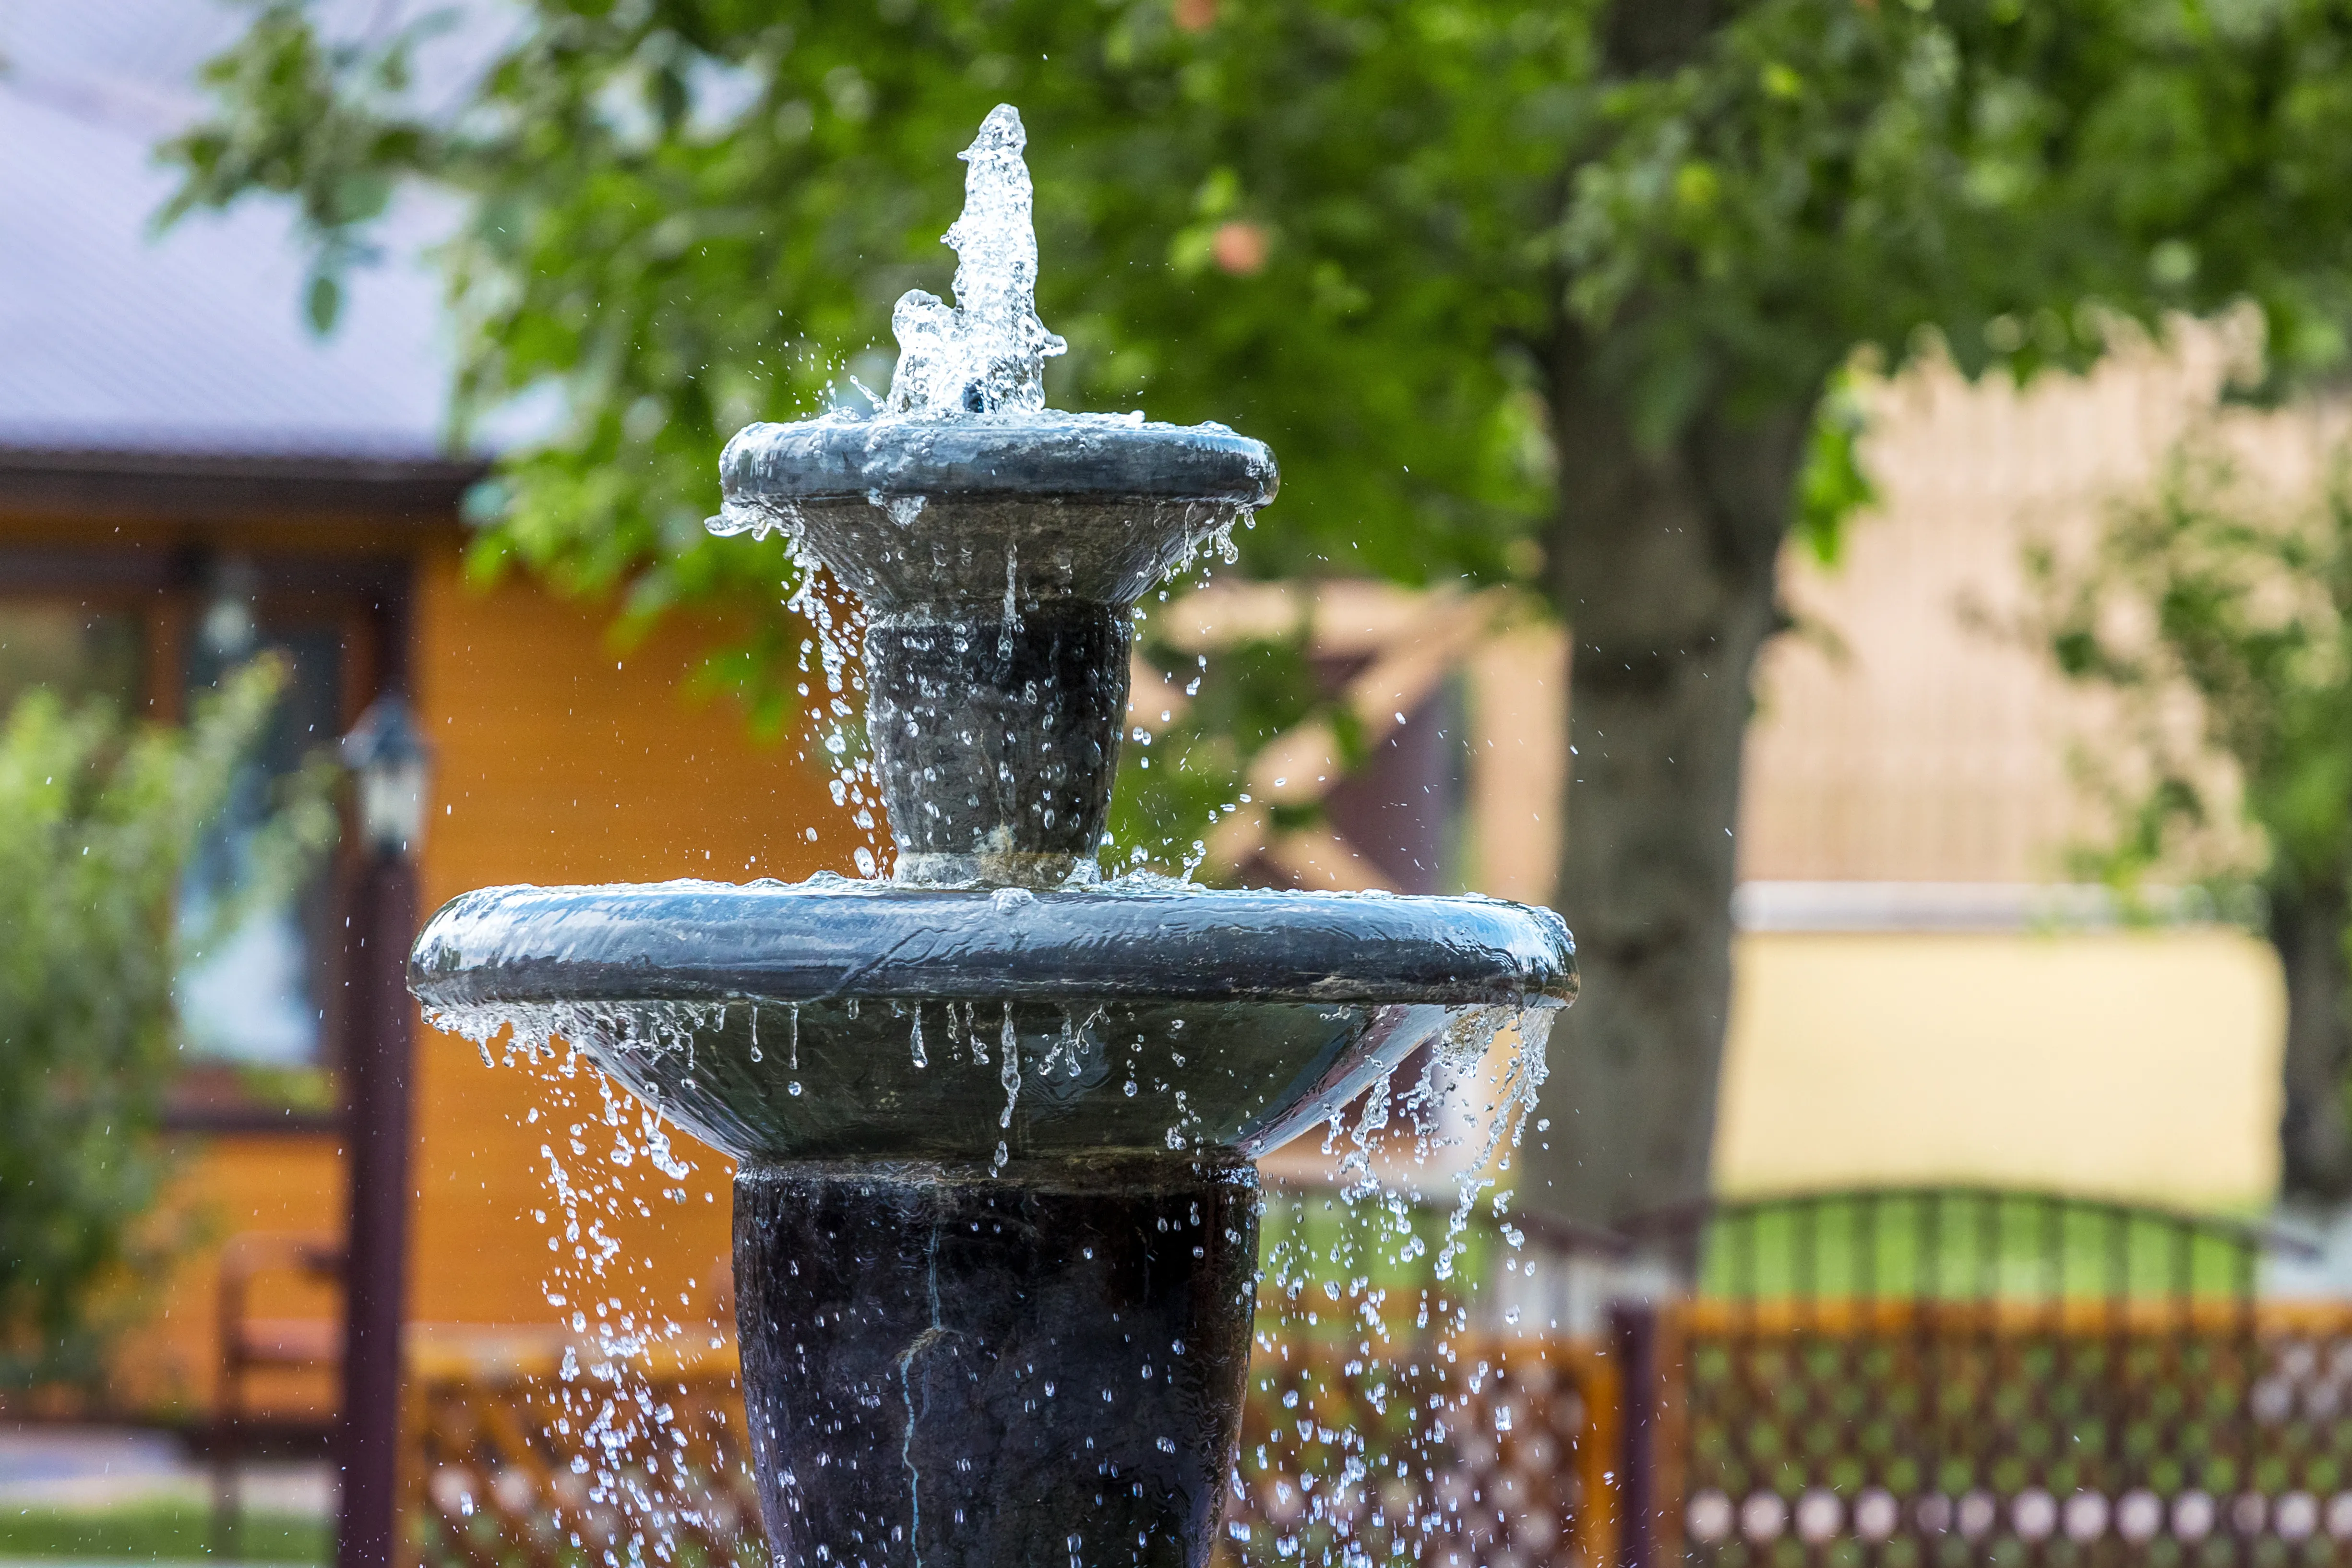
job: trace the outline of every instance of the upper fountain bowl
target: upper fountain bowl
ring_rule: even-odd
[[[780,531],[866,604],[869,734],[903,880],[935,885],[1020,884],[1048,887],[1093,878],[1127,701],[1132,604],[1200,549],[1274,497],[1278,477],[1268,448],[1220,426],[1180,427],[1127,417],[1026,410],[959,416],[894,416],[754,425],[737,434],[723,454],[721,531]]]
[[[953,418],[834,416],[789,424],[755,424],[737,434],[721,457],[724,519],[739,530],[781,529],[877,611],[967,601],[1068,599],[1117,607],[1132,604],[1210,539],[1274,499],[1279,476],[1268,447],[1220,426],[1178,426],[1129,417],[1047,411]]]

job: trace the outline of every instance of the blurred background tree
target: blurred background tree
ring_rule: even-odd
[[[184,869],[229,798],[272,717],[285,671],[266,658],[240,670],[199,706],[184,730],[127,722],[101,700],[73,709],[42,688],[17,700],[0,731],[0,1395],[43,1384],[90,1384],[102,1375],[108,1342],[135,1313],[188,1218],[156,1206],[171,1166],[159,1125],[175,1053],[173,981],[184,960],[260,901],[289,894],[335,831],[328,771],[301,773],[256,840],[252,876],[198,926],[183,923],[176,909]]]
[[[2211,8],[2185,0],[884,0],[870,9],[783,0],[534,0],[481,68],[451,66],[425,24],[358,37],[331,34],[296,0],[272,0],[209,78],[218,110],[170,150],[187,172],[181,210],[270,192],[294,203],[317,259],[309,308],[322,325],[402,181],[459,193],[467,216],[445,257],[459,331],[462,403],[476,412],[553,391],[558,428],[505,455],[478,556],[623,595],[631,616],[715,594],[773,606],[782,561],[704,538],[719,443],[747,420],[794,416],[889,374],[877,335],[904,288],[944,289],[961,148],[996,100],[1023,108],[1038,194],[1045,318],[1071,341],[1048,385],[1057,404],[1223,421],[1271,442],[1286,469],[1284,497],[1244,542],[1245,571],[1524,583],[1571,624],[1574,757],[1557,900],[1578,931],[1587,986],[1554,1055],[1550,1147],[1530,1152],[1525,1203],[1597,1222],[1705,1194],[1726,1005],[1741,751],[1758,649],[1783,626],[1777,563],[1792,530],[1827,557],[1866,489],[1841,378],[1940,353],[1970,374],[2088,365],[2116,323],[2253,303],[2268,330],[2267,391],[2342,364],[2352,289],[2352,16],[2319,0]],[[770,723],[786,710],[799,627],[773,607],[727,664]],[[1255,736],[1198,748],[1202,769],[1230,767]],[[1295,706],[1260,698],[1210,706],[1260,721]]]
[[[2120,716],[2085,763],[2116,814],[2114,837],[2085,854],[2085,868],[2133,897],[2153,874],[2189,879],[2265,931],[2284,966],[2288,1003],[2282,1138],[2284,1185],[2291,1194],[2337,1199],[2352,1194],[2352,1121],[2347,1121],[2346,1068],[2352,1057],[2352,451],[2342,451],[2316,498],[2284,498],[2207,439],[2180,448],[2152,499],[2118,509],[2094,549],[2076,560],[2042,547],[2030,561],[2047,645],[2067,677],[2112,694]]]

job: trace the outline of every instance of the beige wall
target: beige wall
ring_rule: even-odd
[[[2188,330],[2171,349],[2128,348],[2089,376],[2048,375],[2021,391],[1999,379],[1973,385],[1937,364],[1864,389],[1870,421],[1863,455],[1880,504],[1850,521],[1843,555],[1831,567],[1793,545],[1783,561],[1782,590],[1798,628],[1767,647],[1759,673],[1738,834],[1742,879],[2036,883],[2063,877],[2067,848],[2100,826],[2079,802],[2069,751],[2098,740],[2101,711],[2014,630],[2023,602],[2021,555],[2029,540],[2079,545],[2116,501],[2146,494],[2174,443],[2210,411],[2234,351],[2222,332]],[[1545,897],[1555,858],[1557,784],[1565,679],[1559,630],[1522,625],[1489,639],[1465,665],[1478,728],[1478,886],[1514,899]],[[2347,421],[2344,408],[2269,414],[2233,409],[2216,425],[2256,472],[2288,491],[2311,483]]]
[[[2067,847],[2098,830],[2072,780],[2070,749],[2099,742],[2100,710],[2011,629],[2022,605],[2021,551],[2030,539],[2079,545],[2117,500],[2147,493],[2172,445],[2210,412],[2234,351],[2224,333],[2195,330],[2167,351],[2132,348],[2088,377],[2049,376],[2025,391],[1931,366],[1866,391],[1872,423],[1864,455],[1882,503],[1852,523],[1844,558],[1828,569],[1792,549],[1783,581],[1801,629],[1766,650],[1738,829],[1741,879],[1751,883],[2043,884],[2064,877]],[[1739,937],[1716,1173],[1724,1191],[1745,1194],[1849,1184],[1959,1181],[2039,1184],[2168,1202],[2240,1207],[2264,1203],[2274,1187],[2282,987],[2269,950],[2242,932],[2210,928],[2136,932],[1751,931]],[[1548,897],[1553,852],[1561,656],[1558,633],[1521,631],[1489,645],[1468,668],[1479,722],[1480,886],[1513,898]],[[2258,474],[2285,489],[2311,483],[2345,416],[2329,410],[2221,416],[2217,426]],[[1923,887],[1880,904],[1932,905],[1939,889]]]
[[[1974,385],[1934,364],[1870,388],[1864,461],[1880,492],[1880,507],[1853,521],[1841,563],[1826,569],[1797,548],[1784,561],[1784,591],[1801,628],[1768,647],[1759,675],[1739,836],[1742,877],[1752,879],[2039,882],[2063,875],[2066,847],[2100,825],[2080,806],[2068,763],[2071,747],[2098,743],[2099,708],[2057,679],[2043,654],[2011,630],[2023,605],[2021,553],[2029,540],[2079,546],[2117,501],[2147,495],[2174,445],[2210,412],[2236,351],[2224,332],[2185,329],[2168,350],[2130,347],[2087,377],[2047,375],[2022,391],[2000,378]],[[2255,473],[2287,490],[2310,484],[2342,426],[2340,410],[2263,414],[2235,409],[2217,424]]]
[[[2135,348],[2086,378],[2051,376],[2024,391],[1929,368],[1872,389],[1865,459],[1883,505],[1853,523],[1846,556],[1832,570],[1792,553],[1783,580],[1803,631],[1772,645],[1761,668],[1739,839],[1744,879],[2043,883],[2064,876],[2066,849],[2101,829],[2074,786],[2070,751],[2100,743],[2097,703],[2058,681],[2041,652],[2004,630],[2022,606],[2021,550],[2030,540],[2078,547],[2118,500],[2147,494],[2172,446],[2210,413],[2234,350],[2224,333],[2195,330],[2164,352]],[[1716,1174],[1724,1190],[1747,1193],[1858,1182],[1965,1180],[2042,1185],[2200,1205],[2255,1206],[2274,1191],[2283,988],[2268,948],[2243,933],[2210,929],[2064,934],[1750,934],[1740,939]],[[2216,426],[2255,472],[2284,489],[2310,484],[2341,425],[2340,411],[2224,415]]]

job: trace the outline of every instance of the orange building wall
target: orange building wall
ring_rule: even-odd
[[[631,647],[615,644],[608,605],[566,600],[519,576],[488,589],[466,582],[454,540],[426,557],[416,606],[415,692],[420,722],[436,748],[435,798],[422,855],[422,916],[463,890],[499,883],[805,876],[821,868],[849,871],[852,847],[865,840],[827,800],[822,774],[797,758],[797,744],[757,744],[730,700],[696,700],[686,683],[720,628],[681,619]],[[730,1163],[680,1131],[675,1151],[693,1167],[684,1205],[668,1202],[642,1158],[623,1173],[608,1163],[614,1133],[599,1127],[585,1158],[569,1152],[569,1125],[599,1103],[584,1075],[566,1080],[554,1064],[485,1067],[473,1045],[418,1026],[409,1314],[417,1322],[509,1326],[551,1322],[561,1314],[544,1298],[551,1230],[533,1213],[555,1214],[541,1146],[554,1148],[577,1180],[589,1170],[623,1177],[613,1280],[604,1290],[633,1312],[655,1300],[684,1324],[710,1314],[715,1265],[729,1249]],[[326,1136],[214,1137],[193,1143],[173,1202],[197,1218],[206,1237],[156,1293],[162,1310],[123,1347],[115,1392],[126,1404],[150,1409],[209,1408],[215,1393],[219,1241],[255,1230],[341,1236],[345,1205],[341,1140]],[[256,1281],[250,1310],[257,1317],[324,1318],[338,1310],[333,1294],[276,1276]],[[325,1372],[256,1384],[255,1405],[283,1414],[331,1410],[333,1384]]]
[[[794,746],[755,744],[736,705],[691,700],[685,688],[716,628],[677,622],[632,648],[614,646],[606,605],[567,601],[517,577],[487,591],[464,582],[454,546],[428,561],[417,610],[415,689],[420,721],[436,749],[436,798],[422,859],[425,909],[481,885],[770,876],[797,879],[824,866],[845,870],[854,836]],[[485,1068],[474,1045],[425,1028],[419,1031],[410,1314],[419,1321],[499,1324],[548,1321],[557,1313],[543,1299],[551,1231],[533,1212],[554,1214],[541,1147],[550,1146],[576,1180],[596,1169],[654,1212],[649,1219],[625,1200],[609,1232],[622,1242],[617,1294],[633,1311],[649,1289],[682,1320],[708,1313],[714,1265],[728,1252],[730,1163],[679,1132],[676,1149],[693,1168],[684,1205],[662,1200],[663,1181],[640,1158],[625,1173],[607,1163],[613,1132],[593,1125],[587,1156],[573,1154],[563,1133],[598,1106],[583,1078],[566,1082],[554,1065]],[[825,827],[817,845],[804,837],[813,823]],[[574,1098],[559,1122],[551,1108]]]
[[[115,1363],[115,1396],[128,1407],[165,1410],[209,1407],[216,1395],[220,1244],[231,1236],[252,1233],[338,1236],[342,1228],[345,1171],[341,1141],[331,1134],[214,1137],[184,1147],[184,1166],[164,1208],[168,1216],[193,1226],[197,1242],[154,1290],[154,1312],[131,1338]],[[257,1276],[250,1288],[248,1310],[258,1318],[310,1319],[331,1317],[338,1311],[338,1296],[328,1288],[286,1275]],[[256,1406],[286,1414],[321,1413],[332,1407],[333,1387],[325,1374],[278,1373],[254,1381],[249,1393]]]

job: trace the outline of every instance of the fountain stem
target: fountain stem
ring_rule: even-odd
[[[1050,887],[1093,880],[1127,697],[1129,632],[1126,616],[1108,606],[1065,600],[1024,605],[925,606],[877,618],[867,629],[870,736],[898,857],[895,879],[918,885]]]

